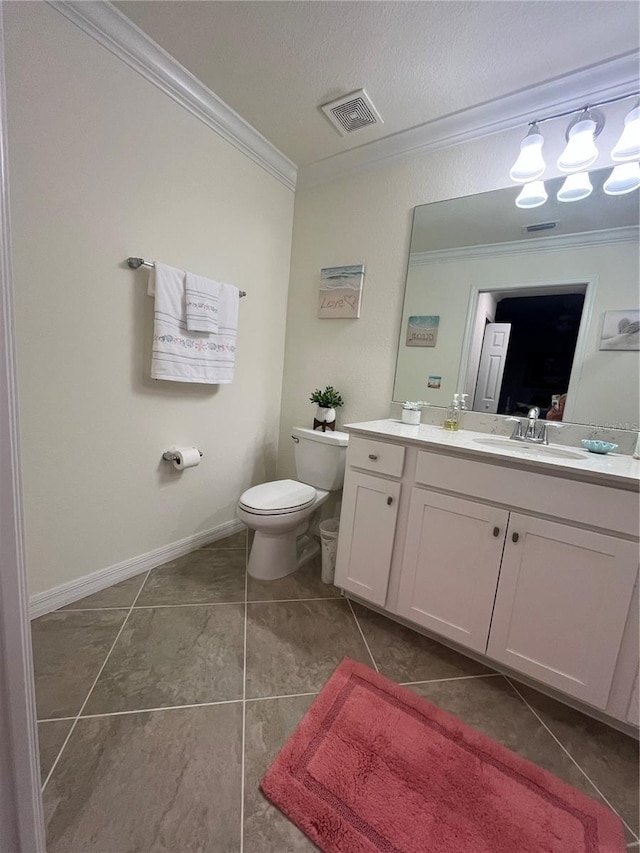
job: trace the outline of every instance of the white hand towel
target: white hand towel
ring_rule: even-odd
[[[194,332],[203,332],[213,334],[218,333],[218,306],[221,283],[187,272],[185,285],[186,303],[186,314],[187,330]]]
[[[151,378],[183,382],[214,384],[227,384],[232,382],[234,373],[239,296],[239,290],[231,285],[221,285],[218,312],[218,333],[214,335],[192,332],[187,329],[185,301],[185,272],[159,263],[150,272],[148,294],[155,296],[154,331],[151,371]]]

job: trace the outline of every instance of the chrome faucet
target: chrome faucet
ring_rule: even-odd
[[[528,421],[526,432],[526,438],[531,440],[535,440],[536,428],[536,422],[540,415],[540,411],[538,407],[531,407],[527,415]]]
[[[508,418],[509,421],[515,422],[514,430],[511,436],[511,440],[548,445],[548,431],[546,421],[538,421],[540,411],[538,407],[531,407],[527,415],[527,420],[516,418]]]

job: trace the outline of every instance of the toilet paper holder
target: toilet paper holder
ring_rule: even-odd
[[[166,450],[162,455],[162,459],[171,462],[175,462],[178,458],[176,454],[173,450]],[[200,457],[203,457],[203,452],[200,450],[198,450]]]

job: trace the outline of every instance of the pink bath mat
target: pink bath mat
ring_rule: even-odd
[[[337,668],[261,782],[263,793],[325,853],[568,853],[624,853],[626,847],[621,823],[612,812],[557,778],[495,742],[429,702],[348,658]]]

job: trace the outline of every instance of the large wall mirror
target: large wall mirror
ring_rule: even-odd
[[[618,196],[605,195],[602,186],[611,169],[591,172],[593,191],[588,198],[568,203],[555,200],[563,179],[547,180],[548,202],[532,210],[516,208],[517,187],[420,206],[415,209],[394,390],[394,401],[421,400],[436,406],[447,406],[455,392],[467,394],[468,407],[481,412],[518,415],[535,405],[546,415],[574,423],[638,429],[640,397],[640,325],[637,191]]]

